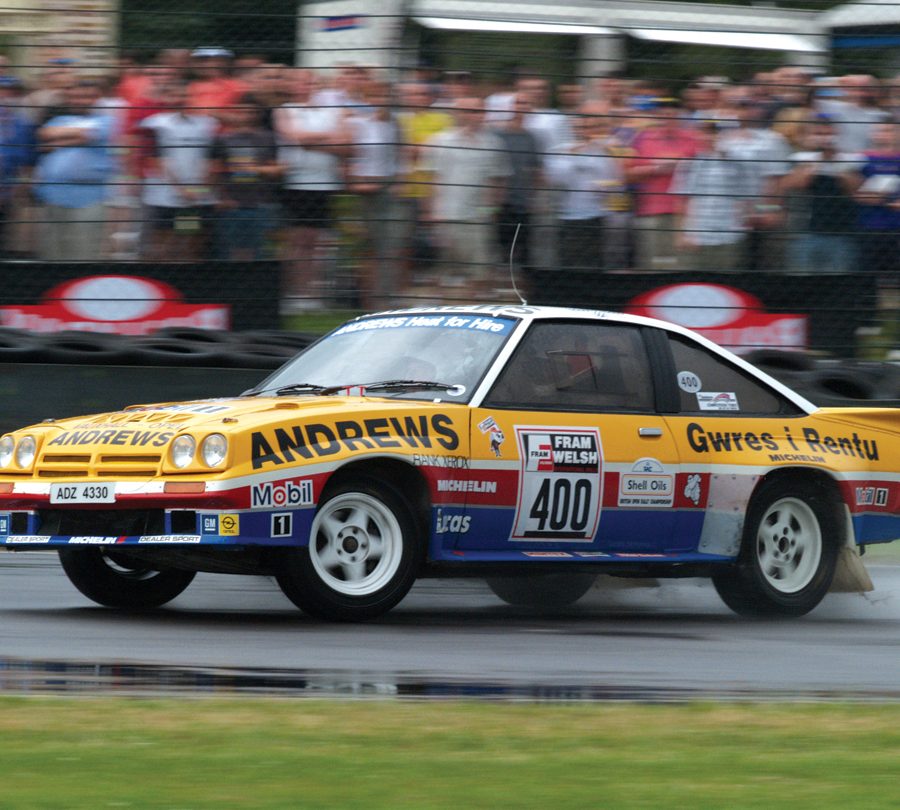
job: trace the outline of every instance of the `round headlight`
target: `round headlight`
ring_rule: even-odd
[[[5,468],[9,466],[12,461],[15,447],[15,441],[11,435],[5,435],[0,440],[0,468]]]
[[[228,445],[227,438],[221,434],[211,434],[204,439],[201,446],[201,456],[205,465],[209,467],[216,467],[221,465],[225,460],[227,453]]]
[[[171,458],[174,466],[180,469],[184,468],[190,465],[193,461],[196,449],[196,443],[193,437],[189,435],[180,435],[173,441],[171,449]]]
[[[26,436],[18,441],[15,453],[16,464],[23,469],[29,468],[34,462],[36,450],[36,442],[33,436]]]

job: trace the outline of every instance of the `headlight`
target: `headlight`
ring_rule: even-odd
[[[23,469],[30,468],[34,461],[36,452],[36,442],[33,436],[24,436],[18,443],[15,452],[15,457],[17,465]]]
[[[193,461],[196,449],[196,443],[193,437],[189,435],[180,435],[173,441],[171,449],[171,456],[174,466],[180,469],[184,468],[190,465]]]
[[[11,435],[5,435],[0,440],[0,468],[7,468],[10,464],[13,457],[15,446],[15,441]]]
[[[227,438],[221,434],[211,434],[204,439],[201,446],[201,456],[204,464],[209,467],[217,467],[223,464],[227,455],[228,445]]]

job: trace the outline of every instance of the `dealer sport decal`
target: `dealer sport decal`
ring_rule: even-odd
[[[596,533],[602,499],[603,463],[600,434],[597,428],[580,428],[516,426],[515,430],[520,454],[520,472],[516,514],[511,540],[544,540],[591,541]]]

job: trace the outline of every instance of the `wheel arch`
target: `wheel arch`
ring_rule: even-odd
[[[762,487],[774,482],[789,486],[791,482],[799,482],[810,483],[821,489],[826,496],[833,499],[835,511],[836,527],[839,533],[839,546],[853,545],[854,541],[852,525],[849,514],[848,506],[844,499],[838,480],[828,471],[822,469],[807,467],[785,467],[775,469],[760,477],[751,493],[749,504],[755,498]]]
[[[364,475],[382,481],[400,492],[411,506],[421,534],[422,543],[428,544],[428,517],[431,507],[431,498],[427,482],[419,469],[406,462],[395,459],[381,457],[353,461],[341,467],[330,476],[323,491],[323,497],[332,488],[358,475]]]

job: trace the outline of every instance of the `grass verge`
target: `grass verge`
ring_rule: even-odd
[[[1,698],[0,703],[0,805],[4,808],[171,808],[554,808],[833,808],[864,807],[870,810],[900,807],[900,705],[737,705],[703,704],[676,706],[351,702],[260,700],[185,700]]]

